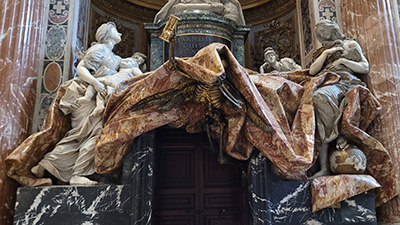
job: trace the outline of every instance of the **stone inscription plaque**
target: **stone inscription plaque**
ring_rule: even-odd
[[[226,45],[231,49],[231,41],[227,39],[222,37],[209,34],[186,34],[182,35],[177,35],[175,45],[175,57],[192,57],[201,49],[212,43],[217,42],[222,43]],[[169,43],[164,42],[164,54],[163,56],[164,62],[168,60],[169,54]]]

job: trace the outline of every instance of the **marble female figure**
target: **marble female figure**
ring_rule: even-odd
[[[66,92],[60,102],[60,110],[66,115],[70,115],[72,129],[59,141],[54,149],[46,154],[36,167],[32,167],[32,172],[38,177],[42,177],[45,169],[60,180],[72,184],[81,184],[90,185],[98,183],[89,179],[85,176],[91,175],[95,172],[94,163],[94,150],[97,138],[100,133],[102,126],[102,117],[103,109],[97,110],[100,103],[104,105],[110,90],[97,76],[100,69],[105,70],[116,71],[122,59],[112,52],[113,46],[121,41],[121,34],[118,32],[114,23],[109,22],[101,25],[96,32],[96,42],[86,52],[84,56],[78,65],[77,70],[78,77],[67,82]],[[96,100],[91,98],[85,99],[85,92],[92,87],[96,93]],[[93,92],[92,89],[87,92]]]
[[[319,54],[314,63],[311,65],[309,73],[312,75],[317,75],[332,72],[340,76],[340,81],[334,84],[321,87],[313,93],[313,100],[315,108],[318,133],[323,143],[319,160],[321,164],[321,170],[312,177],[315,177],[328,174],[327,163],[328,144],[339,136],[339,128],[338,124],[342,115],[345,104],[342,100],[347,92],[355,85],[366,85],[355,75],[362,74],[367,74],[369,71],[369,64],[363,54],[360,46],[356,41],[348,39],[341,32],[337,24],[329,20],[324,20],[317,23],[315,29],[316,37],[322,43],[322,48],[317,52]]]

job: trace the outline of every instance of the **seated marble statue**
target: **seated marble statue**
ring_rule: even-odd
[[[101,25],[96,32],[96,42],[86,52],[77,67],[77,77],[68,82],[66,92],[60,101],[60,110],[66,115],[70,115],[72,129],[60,140],[52,151],[48,152],[38,164],[32,168],[32,172],[38,177],[43,177],[44,171],[46,170],[60,180],[72,184],[79,184],[90,185],[98,183],[89,179],[85,176],[91,175],[95,172],[94,165],[94,149],[97,139],[102,127],[102,116],[108,96],[117,85],[120,82],[136,75],[142,74],[139,68],[139,64],[132,58],[122,59],[112,52],[113,46],[121,41],[121,34],[118,32],[114,23],[109,22]],[[133,56],[138,59],[145,57],[141,54],[137,54]],[[140,63],[145,63],[144,58]]]
[[[316,24],[315,32],[317,38],[323,46],[317,51],[315,60],[310,67],[309,75],[317,75],[324,74],[328,72],[333,72],[339,75],[341,79],[337,83],[318,88],[313,95],[313,100],[315,107],[316,116],[319,135],[323,143],[321,152],[319,158],[321,166],[321,170],[312,177],[315,177],[328,174],[327,158],[328,150],[328,144],[336,139],[339,135],[339,123],[346,103],[342,101],[349,90],[356,85],[366,86],[357,76],[369,73],[369,63],[363,54],[360,46],[356,41],[349,39],[340,31],[339,27],[335,22],[328,20],[323,20]]]
[[[268,73],[274,71],[284,72],[286,71],[301,70],[301,66],[295,63],[293,59],[289,58],[283,58],[278,61],[278,56],[276,52],[271,47],[267,47],[264,51],[264,64],[260,66],[260,70],[259,68],[260,73]]]
[[[236,0],[169,0],[159,12],[155,15],[154,23],[157,23],[163,19],[169,17],[169,15],[174,14],[187,10],[199,10],[210,11],[214,12],[234,21],[239,25],[244,25],[245,23],[243,14],[240,3]]]

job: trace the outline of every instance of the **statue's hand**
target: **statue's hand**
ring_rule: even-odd
[[[105,98],[107,94],[107,91],[105,85],[98,81],[94,86],[94,87],[96,90],[98,94],[100,94],[101,97]]]
[[[326,69],[334,70],[336,69],[340,69],[340,65],[346,65],[344,64],[347,59],[343,58],[340,58],[336,60]]]
[[[326,54],[333,54],[339,51],[344,51],[343,47],[333,47],[324,51]]]

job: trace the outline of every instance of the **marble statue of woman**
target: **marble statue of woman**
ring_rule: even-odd
[[[324,175],[328,174],[327,160],[328,144],[339,136],[339,128],[338,124],[343,113],[344,103],[341,102],[348,90],[356,85],[365,85],[356,75],[368,74],[369,70],[369,63],[363,54],[360,46],[356,41],[346,38],[344,34],[340,31],[339,27],[336,23],[329,20],[323,20],[316,24],[315,32],[317,39],[322,43],[322,48],[318,50],[316,59],[310,67],[309,74],[314,75],[323,74],[327,72],[334,72],[340,76],[339,82],[331,85],[324,86],[316,90],[313,94],[313,100],[315,108],[318,133],[323,143],[319,159],[321,166],[321,171],[317,172],[313,177]]]
[[[169,0],[163,7],[156,15],[154,19],[154,23],[157,23],[163,19],[168,17],[169,15],[174,14],[187,10],[203,10],[210,11],[214,12],[234,21],[239,25],[244,25],[245,23],[243,14],[240,3],[236,0]]]
[[[278,56],[276,52],[271,47],[267,47],[264,51],[264,64],[260,66],[260,73],[267,73],[275,70],[276,71],[283,72],[288,71],[301,70],[301,66],[295,63],[293,59],[289,58],[283,58],[279,60],[278,61]]]
[[[94,149],[96,144],[96,140],[99,135],[102,128],[102,116],[107,98],[113,88],[113,84],[118,82],[118,76],[108,75],[115,74],[119,67],[123,67],[120,72],[121,74],[124,66],[132,66],[137,68],[139,64],[131,62],[134,59],[122,59],[113,53],[114,45],[121,41],[121,34],[118,32],[114,23],[110,22],[101,25],[97,30],[95,37],[97,41],[86,52],[84,56],[77,66],[77,77],[69,81],[66,85],[67,89],[65,94],[60,101],[60,110],[66,115],[70,115],[72,128],[67,133],[57,144],[53,150],[47,153],[44,157],[31,171],[38,177],[43,177],[44,171],[46,170],[60,180],[71,184],[86,185],[91,185],[98,183],[91,180],[85,176],[93,175],[95,171],[94,164]],[[142,72],[135,70],[131,70],[132,76]]]

